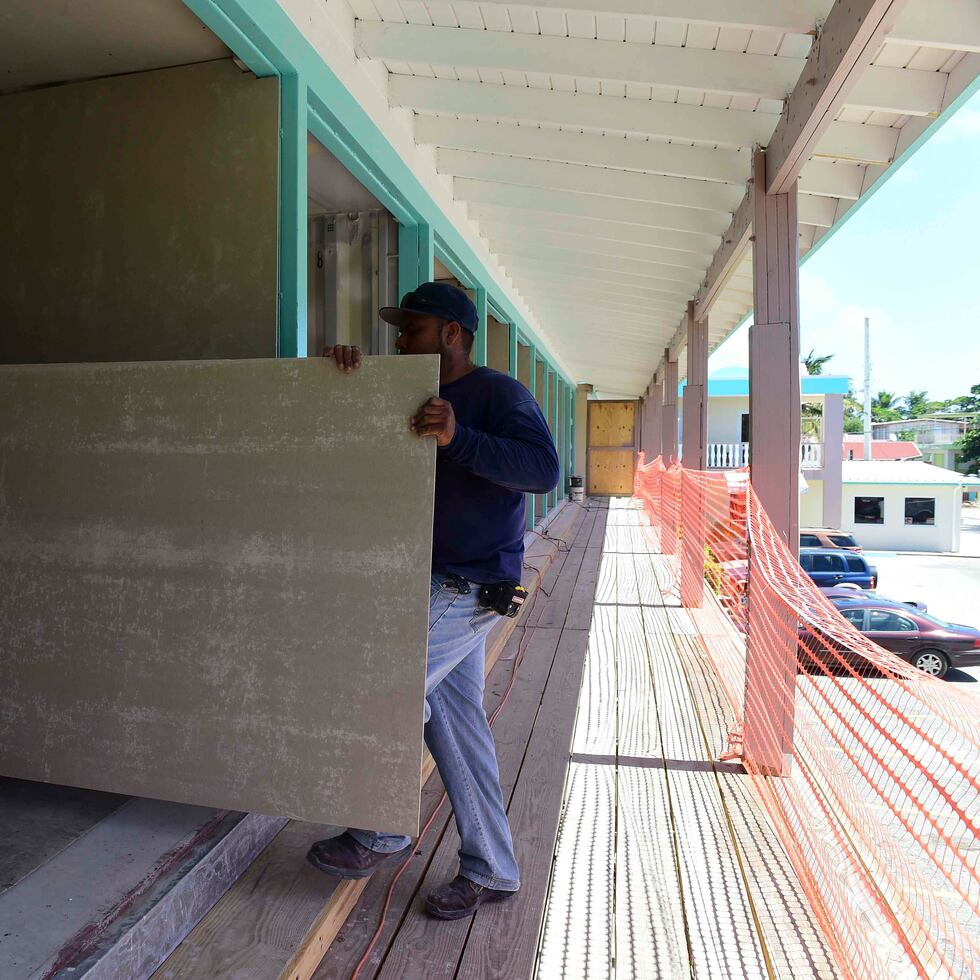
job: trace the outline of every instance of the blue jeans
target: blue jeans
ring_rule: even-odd
[[[470,594],[461,595],[438,575],[431,578],[429,618],[424,736],[452,804],[461,844],[459,852],[461,875],[485,887],[516,891],[520,884],[512,838],[502,798],[494,742],[483,705],[486,637],[499,615],[478,604],[478,587],[474,585]],[[349,833],[365,847],[388,854],[409,846],[411,837],[353,829]]]

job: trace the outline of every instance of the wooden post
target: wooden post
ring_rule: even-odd
[[[687,381],[683,394],[683,463],[686,468],[700,471],[706,469],[707,437],[707,392],[708,324],[706,320],[700,322],[694,321],[694,305],[692,301],[688,304]]]
[[[661,451],[665,464],[669,465],[677,461],[677,433],[678,427],[677,404],[678,366],[676,358],[671,358],[670,348],[664,348],[664,370],[661,427],[662,439]]]
[[[681,600],[684,607],[701,607],[703,599],[704,552],[706,537],[705,506],[705,490],[702,473],[706,469],[707,423],[707,390],[708,326],[706,321],[698,322],[694,320],[694,302],[689,302],[687,316],[688,379],[683,394],[683,471],[680,486],[683,531],[681,555]]]
[[[843,394],[831,394],[824,397],[822,428],[823,460],[822,472],[823,484],[823,523],[825,527],[840,528],[842,518],[842,471],[843,449]]]
[[[795,181],[785,193],[766,194],[766,152],[756,149],[753,162],[753,217],[754,322],[749,335],[751,447],[750,474],[753,490],[777,532],[794,555],[798,555],[799,527],[800,406],[797,195]],[[762,574],[755,571],[756,558],[750,540],[748,598],[748,646],[746,672],[744,754],[752,769],[776,775],[787,774],[793,737],[797,656],[797,631],[795,614],[779,604]]]
[[[647,462],[651,461],[662,454],[663,438],[662,426],[663,410],[663,382],[659,375],[655,375],[654,380],[650,387],[650,402],[649,407],[647,449]]]

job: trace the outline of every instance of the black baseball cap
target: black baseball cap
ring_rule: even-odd
[[[449,322],[456,321],[462,327],[472,333],[476,332],[478,325],[476,306],[462,290],[447,283],[433,282],[426,282],[406,294],[402,299],[399,307],[384,307],[379,312],[380,317],[385,321],[396,326],[403,326],[407,315],[412,313],[439,317]]]

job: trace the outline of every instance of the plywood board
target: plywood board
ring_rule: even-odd
[[[0,686],[0,772],[11,776],[322,822],[413,833],[417,827],[435,447],[408,432],[408,416],[438,387],[436,357],[371,358],[349,377],[324,360],[262,360],[0,367]]]
[[[605,401],[595,400],[589,402],[589,447],[614,447],[634,445],[634,436],[636,401]]]
[[[589,471],[588,490],[589,494],[618,495],[632,493],[634,473],[634,453],[632,449],[623,450],[602,450],[589,452]]]

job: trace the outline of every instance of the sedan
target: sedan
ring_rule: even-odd
[[[842,599],[851,602],[858,602],[864,600],[879,600],[886,602],[898,601],[869,590],[862,590],[858,585],[843,585],[830,587],[821,587],[820,591],[829,599]],[[928,612],[928,607],[926,603],[915,600],[900,600],[901,604],[923,613]]]
[[[901,603],[876,597],[870,599],[866,592],[860,599],[840,598],[831,600],[844,618],[876,644],[893,652],[916,668],[938,678],[944,677],[951,668],[980,666],[980,630],[969,626],[948,623]],[[808,648],[813,648],[812,637],[808,644],[802,635],[800,640]],[[840,643],[834,642],[834,647],[840,650]]]

